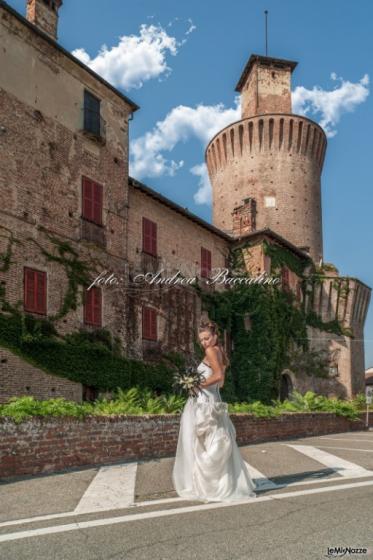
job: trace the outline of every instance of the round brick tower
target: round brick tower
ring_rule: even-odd
[[[213,195],[213,224],[237,237],[252,231],[269,228],[298,247],[308,251],[313,259],[318,262],[323,255],[322,236],[321,191],[320,178],[327,144],[325,132],[318,124],[305,117],[292,114],[291,102],[291,74],[297,64],[296,62],[252,54],[235,89],[241,93],[241,120],[228,126],[215,135],[206,148],[206,159]]]

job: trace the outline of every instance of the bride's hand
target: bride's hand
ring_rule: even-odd
[[[193,387],[190,392],[191,392],[192,396],[197,396],[198,394],[201,390],[200,386],[199,385],[194,387]]]

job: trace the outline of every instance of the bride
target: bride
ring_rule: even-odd
[[[228,358],[218,341],[218,326],[211,321],[199,326],[199,340],[205,351],[205,355],[197,370],[202,373],[205,380],[198,387],[197,395],[189,397],[182,412],[175,460],[172,475],[173,484],[178,495],[187,499],[214,501],[234,501],[256,496],[254,490],[255,486],[249,474],[236,442],[236,431],[228,413],[228,404],[222,401],[219,390],[223,386],[226,368],[229,364]]]

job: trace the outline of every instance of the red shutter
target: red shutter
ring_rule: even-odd
[[[85,292],[84,311],[84,322],[90,324],[92,323],[92,309],[90,301],[92,296],[91,297],[92,287],[91,289]]]
[[[156,310],[143,305],[142,312],[142,338],[150,340],[157,340],[157,315]]]
[[[149,254],[156,256],[157,254],[157,224],[148,219],[143,216],[143,251]]]
[[[36,279],[37,277],[36,286],[36,307],[35,305],[36,312],[46,314],[46,273],[42,271],[38,271],[40,272],[36,272]]]
[[[102,185],[91,180],[86,177],[82,177],[82,216],[86,219],[94,222],[102,226],[103,191]]]
[[[86,291],[85,295],[84,310],[84,321],[85,323],[97,326],[101,326],[102,322],[102,294],[101,289],[95,286]]]
[[[153,340],[157,340],[157,315],[155,310],[153,308],[151,311],[151,326],[150,331],[151,337]]]
[[[24,266],[24,310],[42,314],[46,314],[46,272],[35,270]]]
[[[34,298],[35,282],[34,271],[31,269],[25,267],[24,270],[24,310],[34,310]]]
[[[88,220],[92,220],[93,193],[93,186],[92,181],[83,176],[82,181],[82,216]]]
[[[147,325],[148,327],[147,314],[147,307],[143,307],[142,312],[142,338],[148,338]]]
[[[152,255],[156,256],[157,252],[157,224],[153,222],[151,222],[151,251]]]
[[[102,224],[102,185],[95,183],[94,182],[93,199],[93,221],[100,225]]]
[[[101,324],[101,307],[102,309],[101,303],[102,293],[100,288],[94,287],[92,306],[93,323],[96,325],[100,326]]]

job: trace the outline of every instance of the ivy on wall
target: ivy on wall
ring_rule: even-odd
[[[55,254],[49,252],[33,238],[27,238],[37,244],[42,254],[50,261],[56,262],[64,267],[68,280],[68,287],[60,310],[53,316],[42,318],[23,312],[21,299],[14,305],[7,301],[5,283],[0,283],[0,345],[7,348],[24,360],[47,373],[56,375],[103,390],[113,390],[118,387],[126,389],[136,385],[168,392],[172,390],[172,372],[165,361],[155,364],[150,364],[142,361],[128,359],[122,355],[121,343],[119,337],[113,337],[109,329],[80,330],[61,337],[55,327],[56,320],[64,316],[78,305],[78,289],[80,285],[85,287],[91,283],[88,264],[80,260],[78,254],[68,242],[62,241],[51,235],[41,225],[40,229],[58,249]],[[4,255],[0,255],[1,271],[7,272],[12,262],[12,244],[20,242],[10,233],[7,249]]]
[[[345,328],[336,320],[325,322],[313,311],[306,311],[304,307],[296,304],[294,293],[280,289],[278,285],[242,284],[237,283],[223,292],[204,290],[197,284],[196,288],[202,300],[202,309],[224,330],[228,331],[232,344],[231,364],[227,372],[226,381],[222,394],[230,400],[244,400],[249,402],[257,399],[268,403],[279,395],[282,371],[291,365],[294,348],[301,349],[310,364],[315,357],[309,347],[307,326],[341,335],[352,336],[351,330]],[[311,260],[298,258],[285,248],[263,241],[265,255],[271,256],[271,274],[275,275],[284,265],[300,276],[304,303],[306,294],[313,290],[316,283],[323,280],[312,272],[316,271]],[[231,277],[235,275],[250,277],[245,268],[244,252],[251,246],[251,242],[232,250],[229,260]],[[327,359],[321,364],[315,362],[313,375],[323,377],[327,368]],[[345,298],[348,293],[348,283],[343,284],[344,278],[336,284]]]

